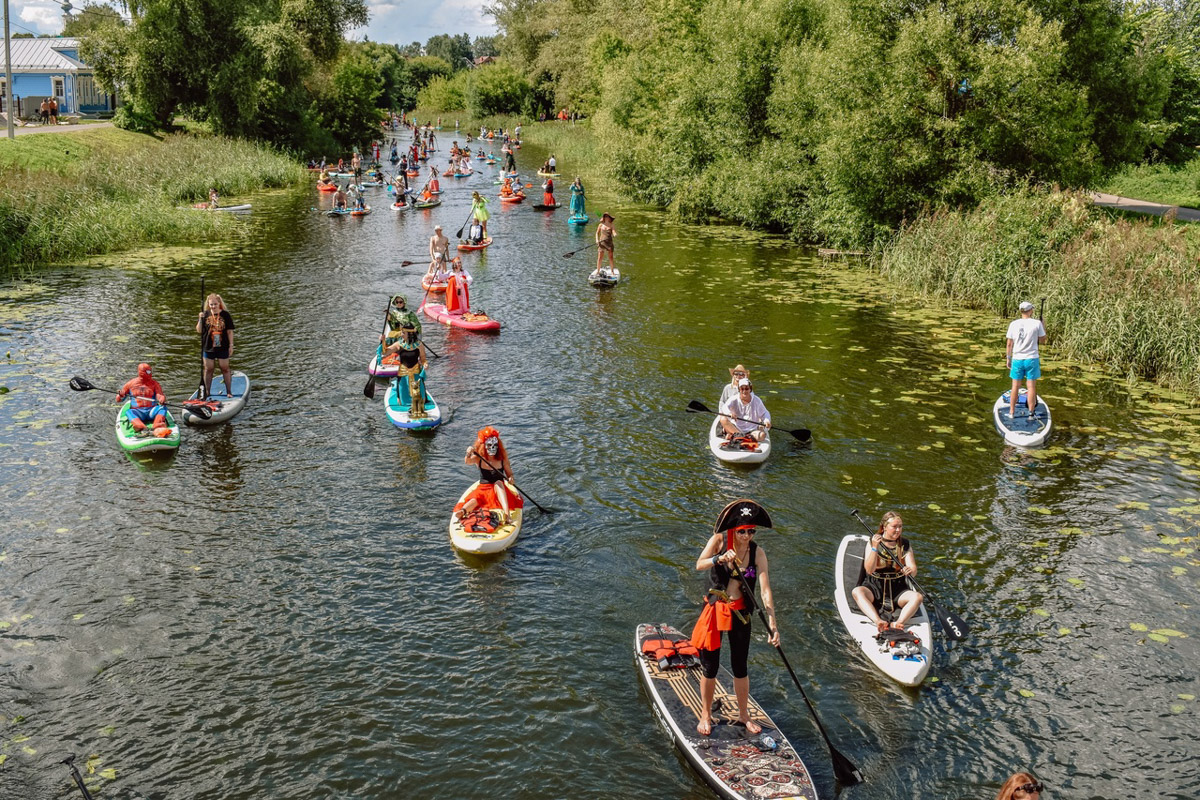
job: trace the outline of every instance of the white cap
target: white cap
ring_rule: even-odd
[[[738,385],[739,389],[742,387],[750,387],[751,383],[748,378],[743,378],[739,380]]]
[[[442,226],[440,225],[436,225],[434,229],[436,231],[440,231],[442,230]]]
[[[1032,311],[1034,308],[1034,303],[1027,301],[1025,301],[1019,304],[1019,310],[1023,312],[1028,311]]]
[[[434,260],[437,261],[441,261],[445,258],[444,257],[443,253],[439,251],[440,252],[435,252],[434,256]]]

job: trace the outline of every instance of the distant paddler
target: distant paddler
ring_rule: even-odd
[[[570,211],[572,216],[581,217],[585,215],[585,190],[580,177],[577,176],[571,186],[571,190]]]
[[[429,244],[429,256],[432,263],[437,254],[441,254],[444,259],[449,259],[449,239],[445,236],[441,225],[436,225],[434,229],[434,234],[431,236]]]
[[[1048,335],[1041,320],[1031,318],[1035,305],[1027,300],[1019,304],[1020,318],[1010,323],[1006,337],[1006,358],[1012,380],[1009,405],[1009,416],[1015,418],[1020,381],[1025,378],[1027,387],[1028,416],[1033,417],[1037,407],[1036,384],[1041,375],[1040,368],[1039,345],[1044,344]]]
[[[554,184],[552,178],[547,178],[542,187],[544,191],[543,204],[548,206],[552,206],[558,204],[554,196]]]
[[[606,253],[608,258],[608,268],[607,273],[611,275],[615,268],[614,257],[614,241],[615,235],[614,218],[606,212],[602,215],[602,219],[595,232],[595,238],[597,249],[597,260],[596,271],[602,272],[602,264]]]
[[[480,195],[478,191],[474,191],[472,195],[472,217],[480,226],[481,235],[479,241],[482,241],[488,237],[487,225],[490,215],[487,209],[487,200]],[[480,242],[471,242],[477,244]]]

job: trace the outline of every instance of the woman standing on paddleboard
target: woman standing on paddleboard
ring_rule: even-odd
[[[233,340],[234,322],[220,295],[213,293],[206,296],[205,309],[200,312],[196,330],[201,335],[203,343],[202,351],[204,399],[209,398],[215,365],[219,365],[224,381],[226,396],[232,397],[233,386],[229,361],[233,351]]]
[[[923,601],[923,595],[914,589],[908,579],[917,575],[917,566],[910,542],[902,536],[903,522],[898,512],[890,511],[884,514],[877,532],[870,539],[864,559],[864,577],[852,594],[859,607],[876,625],[880,633],[890,627],[903,630],[905,624],[917,613]],[[890,623],[882,618],[885,613],[895,618]]]
[[[780,641],[769,580],[767,556],[754,540],[757,527],[771,528],[770,517],[762,506],[751,500],[738,500],[725,507],[719,516],[713,533],[696,562],[696,571],[709,570],[711,584],[704,609],[692,632],[691,643],[698,648],[703,671],[700,681],[701,699],[697,732],[703,736],[711,735],[713,727],[712,708],[720,662],[721,632],[729,632],[730,664],[738,710],[738,722],[744,725],[748,734],[755,735],[761,732],[761,726],[749,718],[749,687],[747,661],[751,632],[751,616],[757,604],[753,594],[756,584],[761,584],[762,605],[770,624],[769,644],[777,647]]]

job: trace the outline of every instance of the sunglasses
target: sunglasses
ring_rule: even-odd
[[[750,391],[754,390],[752,385],[750,386],[745,386],[739,387],[739,391]]]
[[[1043,783],[1039,782],[1027,783],[1017,787],[1015,787],[1015,791],[1022,792],[1026,794],[1041,793],[1045,787]]]
[[[752,536],[755,535],[756,530],[752,528],[750,529],[737,530],[736,532],[740,535]]]
[[[735,377],[739,377],[739,378],[747,376],[745,375],[747,374],[743,371],[735,371],[731,374]]]

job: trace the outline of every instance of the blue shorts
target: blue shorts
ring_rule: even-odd
[[[1010,376],[1013,380],[1030,379],[1040,379],[1040,358],[1034,358],[1032,359],[1026,359],[1014,360],[1011,365]]]
[[[163,415],[165,417],[167,412],[165,407],[156,403],[153,407],[138,408],[131,406],[126,413],[129,420],[138,419],[146,423],[151,423],[157,415]]]

